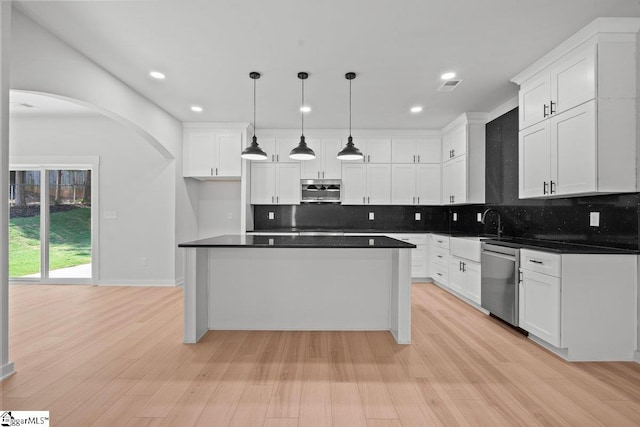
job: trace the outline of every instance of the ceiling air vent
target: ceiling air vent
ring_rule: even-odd
[[[452,91],[463,81],[461,80],[447,80],[436,90],[441,91]]]

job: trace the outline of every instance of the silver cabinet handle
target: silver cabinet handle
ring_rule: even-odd
[[[413,196],[413,202],[411,203],[415,204],[415,196]]]
[[[543,195],[546,195],[548,190],[547,191],[547,187],[548,185],[546,181],[544,181],[543,184]]]
[[[452,149],[452,157],[456,156],[455,155],[455,149]]]
[[[522,282],[523,280],[523,276],[522,271],[519,271],[519,282]]]
[[[420,204],[420,198],[418,195],[417,200],[417,204]]]
[[[279,154],[276,155],[276,159],[279,163]]]
[[[325,178],[325,173],[323,170],[322,175],[322,177]]]
[[[548,108],[547,104],[543,104],[543,117],[545,117],[549,116],[549,114],[547,110],[548,110]]]
[[[274,201],[274,197],[272,194],[272,204],[274,204],[275,200]]]
[[[279,196],[276,196],[276,203],[279,204]]]
[[[413,155],[413,161],[415,164],[416,160],[416,155]]]
[[[549,194],[553,194],[556,193],[555,188],[554,190],[555,183],[552,181],[550,181],[550,190]]]
[[[443,258],[443,256],[441,255],[437,255],[438,258]]]
[[[213,176],[213,168],[211,168],[211,170],[210,175]]]
[[[272,162],[276,161],[275,160],[275,156],[273,153],[271,157],[272,157]]]
[[[320,178],[320,171],[318,171],[317,174],[317,178]]]
[[[417,162],[420,163],[420,155],[418,155],[417,158]]]
[[[539,264],[542,265],[543,263],[543,261],[536,260],[532,259],[528,260],[533,263]]]
[[[218,168],[215,168],[215,173],[217,177],[218,174]]]
[[[367,161],[370,162],[371,162],[370,157],[370,155],[367,155]]]
[[[363,204],[367,203],[366,202],[365,196],[363,196]]]
[[[554,105],[556,105],[556,103],[552,101],[550,101],[550,111],[549,115],[551,115],[557,112],[556,111],[554,108]]]
[[[370,198],[371,197],[367,196],[367,203],[370,204]]]

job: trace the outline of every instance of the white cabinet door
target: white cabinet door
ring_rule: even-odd
[[[366,171],[367,177],[367,204],[376,205],[387,205],[391,204],[391,164],[369,164]]]
[[[416,204],[421,205],[437,205],[441,203],[442,196],[441,193],[442,190],[441,167],[439,163],[435,164],[422,164],[416,165]]]
[[[364,158],[365,163],[391,163],[391,139],[367,139],[363,145],[364,149],[363,153],[365,157]]]
[[[417,163],[428,164],[440,164],[442,145],[440,138],[429,138],[427,139],[420,139],[416,141],[417,157]]]
[[[398,205],[412,205],[416,204],[416,181],[416,165],[412,164],[392,164],[392,197],[391,204]]]
[[[321,141],[318,139],[310,138],[306,138],[307,145],[314,150],[316,156],[315,159],[301,161],[301,179],[322,179],[323,163],[323,149]]]
[[[275,161],[282,163],[300,163],[300,161],[292,159],[289,156],[290,151],[299,144],[299,138],[283,137],[276,137],[276,142]]]
[[[269,162],[251,162],[251,204],[258,205],[269,205],[275,203],[276,187],[275,165]]]
[[[595,62],[596,54],[596,46],[592,45],[571,54],[556,62],[550,70],[551,82],[551,100],[550,113],[553,115],[562,113],[590,100],[595,98],[596,77],[595,72],[596,66]]]
[[[185,132],[185,143],[187,147],[186,154],[187,158],[185,163],[186,165],[183,176],[201,177],[214,175],[214,163],[216,139],[216,134],[212,131],[198,131],[190,130]]]
[[[593,192],[597,190],[597,161],[595,105],[595,99],[554,117],[550,120],[551,134],[551,184],[550,189],[552,194],[563,195]]]
[[[462,261],[458,257],[451,256],[449,260],[449,279],[448,286],[453,290],[463,295],[466,287],[466,278],[461,265]]]
[[[481,264],[479,263],[464,261],[464,272],[466,276],[466,296],[472,301],[479,305],[481,304]]]
[[[520,288],[520,307],[521,311],[520,316],[521,322],[520,327],[525,330],[556,347],[560,347],[560,293],[561,291],[559,278],[522,269],[522,284]]]
[[[241,157],[240,157],[242,149],[242,133],[238,132],[239,133],[219,133],[216,135],[215,156],[214,162],[215,176],[226,177],[241,177]]]
[[[276,203],[289,205],[296,204],[300,204],[301,193],[300,174],[300,164],[281,163],[275,165],[276,197]]]
[[[550,116],[550,77],[548,71],[542,73],[538,76],[522,84],[519,93],[519,129],[521,130],[541,121]]]
[[[337,138],[333,139],[322,139],[323,151],[323,179],[341,179],[342,175],[342,161],[337,158],[338,152],[343,148],[341,139]]]
[[[395,164],[401,164],[416,163],[417,159],[416,140],[412,139],[393,139],[392,144],[392,162]]]
[[[549,121],[544,121],[519,132],[519,198],[539,197],[548,194],[550,190],[551,162],[551,153]]]
[[[366,203],[367,182],[366,165],[361,163],[354,163],[344,162],[342,166],[342,186],[341,190],[342,196],[342,205],[362,205]]]
[[[443,138],[443,148],[442,155],[443,161],[447,161],[465,154],[466,153],[467,139],[467,124],[462,124],[448,131],[446,135]]]
[[[276,162],[276,139],[273,137],[260,137],[258,134],[257,142],[260,147],[267,155],[267,159],[263,160],[256,160],[252,162]],[[249,141],[247,142],[247,146],[251,144],[251,137],[249,137]]]
[[[466,182],[467,169],[466,156],[462,156],[446,162],[443,168],[443,199],[444,204],[451,204],[466,203],[466,192],[467,187]]]

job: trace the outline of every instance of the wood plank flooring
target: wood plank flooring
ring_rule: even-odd
[[[389,332],[210,331],[198,345],[182,345],[182,289],[164,288],[11,285],[10,290],[10,351],[18,372],[0,385],[0,409],[51,411],[52,426],[302,426],[502,426],[525,425],[558,426],[640,426],[640,365],[635,363],[567,363],[497,321],[464,304],[433,284],[413,284],[412,346],[396,345]]]

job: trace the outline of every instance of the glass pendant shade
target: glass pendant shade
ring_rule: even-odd
[[[348,141],[345,147],[336,155],[339,160],[362,160],[363,156],[362,152],[353,144],[353,140],[352,136],[348,136]]]
[[[253,103],[253,113],[254,133],[251,144],[242,151],[241,157],[248,160],[264,160],[268,157],[266,153],[259,147],[255,133],[256,113],[256,80],[260,78],[260,73],[256,72],[250,72],[249,77],[254,80]]]
[[[257,142],[257,137],[254,135],[252,139],[252,143],[241,152],[241,157],[248,160],[263,160],[267,159],[267,155],[259,146]]]
[[[299,143],[295,148],[290,151],[289,158],[296,160],[311,160],[316,158],[315,154],[313,150],[307,146],[304,135],[302,135]]]
[[[354,145],[352,136],[351,135],[351,81],[356,78],[356,73],[350,72],[345,74],[345,78],[349,81],[349,134],[348,141],[345,147],[336,155],[339,160],[362,160],[364,156],[360,150]]]

